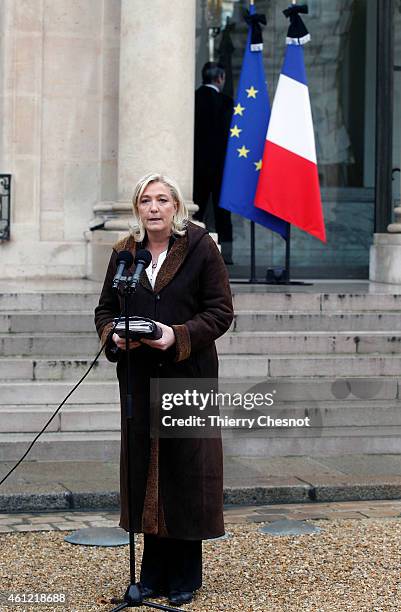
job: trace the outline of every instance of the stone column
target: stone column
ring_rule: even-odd
[[[370,250],[370,280],[380,282],[395,284],[401,284],[401,208],[399,201],[394,209],[394,222],[387,225],[387,233],[374,233],[374,242]]]
[[[196,0],[155,0],[145,3],[141,0],[122,0],[119,81],[119,135],[118,158],[118,201],[97,204],[94,208],[95,215],[105,217],[104,230],[87,233],[93,248],[89,255],[89,275],[93,278],[103,276],[107,246],[114,242],[117,232],[127,232],[131,216],[131,200],[134,185],[142,175],[154,171],[166,174],[176,179],[191,211],[198,210],[192,202],[193,146]]]
[[[391,216],[392,196],[393,135],[394,56],[395,31],[398,36],[397,19],[394,0],[383,0],[378,7],[378,42],[377,66],[376,123],[376,216],[378,220],[373,244],[370,248],[370,260],[369,279],[376,282],[401,284],[401,209],[398,205],[393,213],[395,222],[388,224],[388,220]]]

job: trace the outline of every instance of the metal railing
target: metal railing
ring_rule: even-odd
[[[11,210],[11,174],[0,174],[0,241],[5,241],[10,240],[10,232]]]

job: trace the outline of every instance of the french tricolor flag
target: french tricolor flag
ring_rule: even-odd
[[[307,6],[293,6],[284,11],[285,16],[290,17],[291,23],[288,33],[286,53],[273,104],[267,133],[261,170],[255,196],[255,205],[260,208],[292,224],[325,242],[326,237],[319,183],[313,124],[303,54],[303,45],[310,37],[298,13],[307,12]]]

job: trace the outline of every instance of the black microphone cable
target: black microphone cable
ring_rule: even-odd
[[[108,341],[108,338],[107,338],[101,347],[99,351],[86,372],[67,395],[50,418],[42,429],[36,436],[29,446],[25,453],[23,455],[7,474],[0,480],[0,487],[5,481],[13,472],[20,464],[25,458],[30,451],[33,446],[40,436],[46,429],[51,422],[69,398],[77,388],[83,381],[87,376],[93,367],[100,356]],[[111,331],[108,337],[114,332],[115,328],[122,318],[123,316],[121,313],[118,319]]]

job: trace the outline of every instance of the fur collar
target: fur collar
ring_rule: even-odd
[[[145,270],[141,275],[140,282],[143,287],[155,293],[159,293],[173,278],[184,261],[188,251],[188,232],[184,236],[180,236],[175,239],[157,275],[154,289],[153,290]],[[141,248],[142,244],[135,242],[134,237],[131,235],[124,238],[115,244],[113,248],[118,253],[124,250],[130,250],[135,258],[136,249]]]

